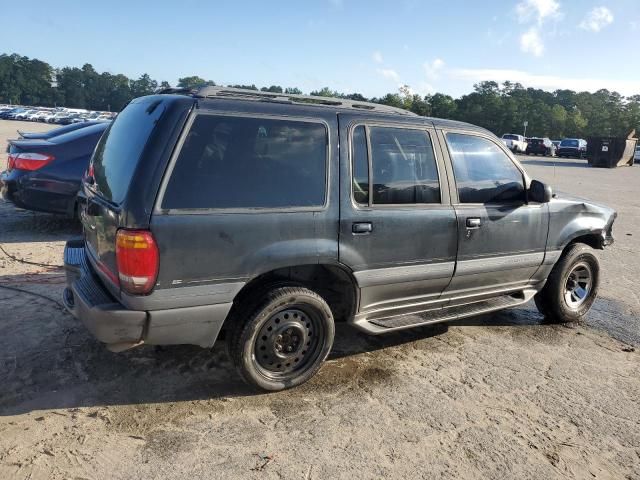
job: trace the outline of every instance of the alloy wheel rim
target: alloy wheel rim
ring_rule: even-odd
[[[565,282],[564,293],[564,298],[567,305],[572,309],[576,309],[584,303],[588,298],[592,290],[593,278],[591,267],[586,262],[578,262],[570,271]]]

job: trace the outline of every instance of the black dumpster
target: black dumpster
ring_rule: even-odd
[[[638,140],[635,136],[635,130],[629,134],[628,138],[616,137],[588,137],[587,156],[589,165],[593,167],[610,168],[615,168],[619,166],[632,166],[634,162],[634,156],[636,145]]]

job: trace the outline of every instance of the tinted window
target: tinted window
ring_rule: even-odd
[[[101,195],[115,203],[122,202],[129,186],[130,182],[143,150],[152,131],[164,111],[164,107],[160,100],[149,98],[147,99],[133,101],[121,112],[102,137],[96,148],[92,161],[96,186]]]
[[[562,140],[560,146],[565,147],[578,147],[578,144],[579,146],[578,140]]]
[[[488,139],[470,135],[448,133],[447,138],[452,159],[460,203],[504,203],[525,201],[525,193],[522,174],[505,153],[498,146]]]
[[[381,127],[371,127],[369,131],[371,148],[372,164],[373,204],[397,204],[440,203],[440,191],[434,154],[429,135],[426,131],[409,129]]]
[[[178,157],[163,198],[162,208],[264,208],[320,206],[324,204],[326,185],[327,134],[324,125],[317,123],[297,121],[205,115],[199,115],[195,120]]]
[[[354,129],[352,141],[353,169],[353,191],[354,199],[357,203],[364,204],[369,204],[369,180],[368,161],[367,146],[364,126],[359,126]]]
[[[517,135],[505,134],[502,138],[504,139],[519,140],[519,137]]]

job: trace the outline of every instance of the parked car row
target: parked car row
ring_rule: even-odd
[[[587,143],[585,139],[570,138],[566,138],[562,140],[552,140],[546,137],[541,138],[535,137],[530,137],[526,138],[521,135],[508,133],[502,136],[502,141],[513,153],[524,153],[528,155],[536,155],[553,156],[583,158],[586,156],[587,148]]]
[[[82,109],[37,107],[28,107],[18,106],[0,105],[0,119],[39,122],[59,124],[65,125],[75,123],[81,123],[91,121],[109,121],[114,119],[116,114],[112,112],[92,111]]]

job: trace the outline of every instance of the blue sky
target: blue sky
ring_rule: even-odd
[[[466,0],[398,0],[198,1],[191,0],[171,1],[33,1],[25,2],[4,2],[2,27],[0,31],[0,52],[20,54],[44,60],[57,67],[90,63],[98,70],[138,77],[142,72],[175,85],[179,77],[193,74],[222,83],[254,83],[260,87],[274,84],[299,87],[306,92],[326,86],[336,90],[374,96],[396,91],[404,83],[420,94],[437,91],[457,96],[467,93],[478,80],[514,80],[526,85],[551,90],[558,88],[594,91],[603,87],[628,95],[640,92],[640,61],[637,54],[640,35],[640,0]]]

